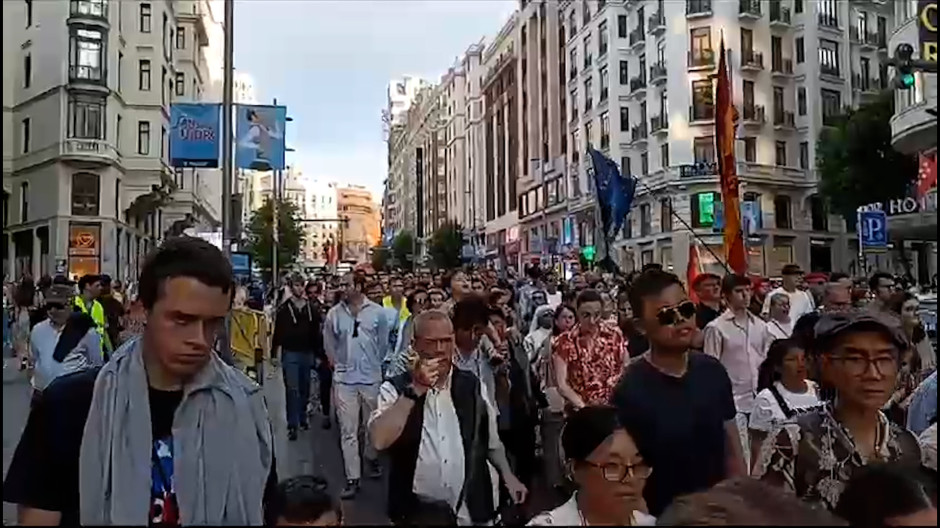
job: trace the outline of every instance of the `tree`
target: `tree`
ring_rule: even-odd
[[[894,111],[893,94],[885,94],[871,103],[849,111],[838,119],[835,126],[825,128],[818,138],[816,162],[820,181],[820,192],[827,200],[833,212],[843,216],[850,224],[854,223],[857,207],[906,195],[916,173],[916,162],[912,157],[895,151],[891,144],[891,131],[890,120]]]
[[[409,231],[405,230],[398,233],[393,240],[392,245],[392,256],[397,267],[404,268],[411,268],[414,255],[414,235]]]
[[[248,246],[258,268],[265,271],[266,277],[270,278],[272,267],[274,240],[273,235],[273,200],[267,199],[260,209],[253,212],[247,229],[249,239]],[[278,205],[278,270],[287,270],[297,261],[304,238],[304,234],[300,221],[299,211],[293,203],[285,200],[279,200]]]
[[[451,221],[446,222],[433,233],[429,244],[428,251],[432,261],[439,269],[452,269],[460,266],[461,262],[461,253],[464,242],[463,231],[461,227],[458,223]]]
[[[374,271],[378,272],[385,271],[388,266],[391,255],[391,252],[388,247],[382,246],[377,246],[372,249],[371,263]]]

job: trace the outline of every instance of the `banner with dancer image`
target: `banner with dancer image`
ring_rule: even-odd
[[[236,105],[236,130],[235,167],[242,169],[262,171],[279,170],[285,169],[285,139],[284,134],[287,117],[286,107],[282,106],[250,105]]]

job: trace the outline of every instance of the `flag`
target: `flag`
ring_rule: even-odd
[[[728,266],[737,274],[745,274],[747,270],[747,261],[742,229],[741,212],[739,201],[739,183],[736,171],[734,148],[735,143],[736,113],[733,104],[731,82],[726,61],[726,53],[722,35],[717,79],[715,125],[715,134],[717,157],[724,214],[724,247]]]
[[[918,200],[922,200],[930,190],[937,186],[937,167],[936,152],[929,154],[919,154],[919,168],[916,186],[916,195]]]
[[[600,152],[589,147],[588,153],[591,157],[603,232],[606,237],[610,237],[623,226],[624,221],[630,210],[635,194],[637,180],[627,175],[621,175],[619,168],[613,161]]]
[[[694,239],[690,241],[686,278],[689,290],[688,293],[691,300],[696,303],[700,302],[694,289],[695,280],[702,272],[702,268],[696,241]]]

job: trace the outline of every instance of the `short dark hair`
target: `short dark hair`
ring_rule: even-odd
[[[913,470],[897,464],[876,463],[860,468],[849,481],[839,499],[834,512],[854,526],[862,527],[869,526],[884,526],[887,519],[898,516],[909,515],[932,506],[927,490]]]
[[[851,278],[847,273],[836,271],[838,272],[832,272],[829,276],[829,282],[837,282],[843,279],[849,279]]]
[[[92,274],[86,274],[81,277],[78,282],[78,286],[79,292],[84,292],[85,288],[95,283],[103,281],[100,275]]]
[[[583,304],[590,302],[598,302],[602,304],[603,300],[599,292],[596,290],[588,288],[580,292],[577,296],[575,305],[578,309]]]
[[[722,294],[727,295],[733,292],[733,289],[744,286],[751,287],[751,282],[749,278],[740,274],[729,274],[724,276],[721,283],[721,290]]]
[[[270,526],[274,525],[282,518],[291,522],[299,523],[316,521],[330,512],[335,512],[341,518],[341,507],[329,494],[327,481],[322,477],[310,475],[301,475],[284,480],[278,484],[273,495],[267,505],[265,516]]]
[[[207,286],[220,289],[225,293],[234,294],[234,279],[231,264],[219,249],[208,242],[195,237],[181,236],[167,239],[164,243],[149,254],[141,268],[139,280],[139,298],[144,308],[150,310],[159,299],[165,282],[173,278],[186,277],[195,279]]]
[[[417,295],[421,293],[428,294],[426,290],[419,288],[412,291],[407,295],[405,305],[409,312],[414,312],[414,307],[416,300]]]
[[[874,273],[870,278],[868,282],[869,288],[872,292],[879,287],[881,279],[895,280],[891,274],[884,272],[879,271]]]
[[[638,275],[631,285],[629,297],[630,304],[635,317],[643,317],[643,310],[644,300],[649,297],[658,295],[666,289],[674,285],[678,285],[683,288],[681,280],[675,274],[664,271],[660,269],[649,269]]]
[[[482,297],[475,295],[471,295],[455,304],[452,317],[455,330],[470,330],[477,325],[486,325],[488,322],[488,309],[486,301]]]
[[[664,271],[662,264],[654,262],[649,262],[651,263],[644,264],[641,269],[641,272],[646,272],[652,270]]]
[[[802,270],[798,264],[787,264],[782,267],[781,274],[785,276],[788,275],[794,275],[802,273]]]

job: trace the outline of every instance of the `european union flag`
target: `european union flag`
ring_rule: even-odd
[[[637,181],[634,177],[621,175],[617,164],[597,150],[589,147],[588,152],[592,161],[598,204],[600,208],[603,231],[607,237],[621,228],[634,200]]]

